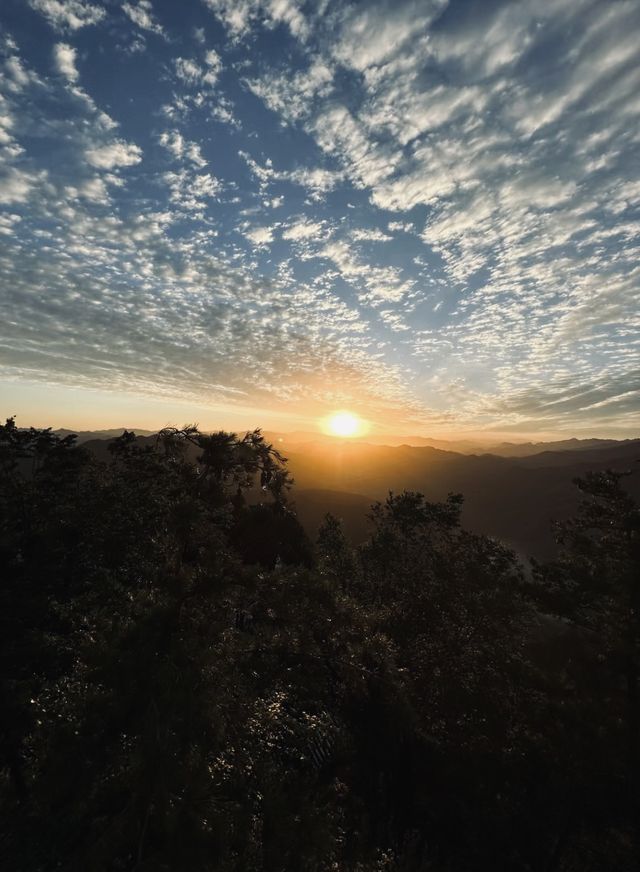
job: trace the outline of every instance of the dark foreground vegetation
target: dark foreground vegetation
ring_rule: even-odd
[[[165,431],[143,448],[127,433],[112,442],[105,461],[49,431],[19,430],[11,419],[0,430],[0,529],[2,681],[2,750],[0,866],[18,872],[49,870],[177,870],[444,872],[448,870],[625,870],[637,868],[640,809],[640,576],[640,517],[619,473],[596,473],[577,483],[584,495],[580,514],[558,529],[559,558],[525,576],[514,555],[497,542],[460,527],[461,497],[430,504],[418,493],[404,492],[372,507],[369,540],[354,550],[330,515],[312,544],[292,511],[285,461],[260,435],[201,434],[194,428]]]

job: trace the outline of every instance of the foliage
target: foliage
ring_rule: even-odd
[[[640,510],[622,486],[624,475],[611,471],[591,473],[575,482],[584,497],[576,518],[557,525],[558,559],[546,565],[535,567],[534,598],[541,608],[567,623],[580,644],[574,645],[583,667],[573,678],[573,684],[579,686],[580,697],[572,699],[573,717],[585,719],[577,744],[570,753],[581,773],[590,772],[599,785],[580,802],[599,824],[625,828],[634,837],[638,856],[640,850]],[[580,784],[581,778],[573,778],[574,783]]]
[[[348,542],[336,517],[326,517],[313,549],[295,515],[286,460],[255,431],[244,436],[171,428],[146,441],[126,432],[111,443],[106,460],[47,430],[20,430],[11,418],[0,429],[0,535],[2,650],[2,849],[5,867],[23,870],[266,870],[367,870],[554,869],[578,856],[593,864],[588,832],[596,819],[611,860],[591,868],[622,868],[634,816],[614,796],[628,783],[620,740],[626,699],[620,682],[636,659],[638,512],[615,477],[581,482],[588,501],[578,518],[563,528],[561,557],[527,581],[514,555],[497,542],[465,531],[460,525],[461,496],[430,504],[421,494],[404,492],[372,507],[370,537],[356,549]],[[548,658],[548,629],[574,628],[556,661]]]

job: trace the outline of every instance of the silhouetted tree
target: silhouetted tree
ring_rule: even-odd
[[[583,496],[576,518],[556,525],[560,551],[558,559],[545,565],[536,565],[534,597],[544,610],[567,622],[582,641],[584,671],[588,673],[589,682],[584,679],[580,702],[581,717],[587,716],[592,729],[582,733],[590,737],[581,767],[588,770],[598,760],[601,774],[589,794],[589,804],[602,823],[620,823],[619,804],[621,784],[627,783],[629,800],[626,811],[633,824],[638,852],[640,857],[640,703],[639,690],[640,650],[640,509],[622,486],[624,474],[609,471],[589,474],[575,481]]]
[[[346,591],[350,591],[357,575],[357,567],[355,554],[344,533],[340,521],[329,512],[325,517],[319,529],[316,544],[319,571],[329,577]]]
[[[165,429],[153,440],[126,431],[100,456],[46,430],[20,430],[11,418],[0,429],[0,599],[2,687],[2,852],[6,868],[25,870],[167,870],[413,872],[501,868],[523,872],[566,868],[566,861],[605,872],[630,865],[626,842],[637,793],[615,797],[637,771],[638,511],[613,473],[581,482],[586,501],[577,518],[561,527],[562,554],[527,583],[515,555],[498,542],[462,529],[460,495],[435,504],[416,492],[403,492],[371,507],[369,539],[357,549],[348,542],[336,517],[326,516],[313,550],[296,516],[285,459],[260,434],[200,433],[196,426]],[[596,863],[589,828],[607,846]],[[550,654],[551,630],[562,643]]]

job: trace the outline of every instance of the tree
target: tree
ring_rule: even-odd
[[[557,526],[557,536],[560,552],[557,560],[545,565],[536,565],[534,596],[543,609],[570,624],[590,642],[592,675],[607,677],[606,690],[597,685],[598,697],[592,703],[599,728],[599,740],[607,745],[598,755],[616,763],[612,775],[616,783],[627,782],[629,795],[628,813],[634,827],[640,856],[640,548],[640,509],[622,486],[625,475],[618,472],[608,471],[588,474],[575,482],[583,497],[576,517]],[[619,746],[619,723],[626,723],[626,765],[615,751]],[[618,678],[624,680],[626,704],[621,706]],[[589,756],[594,757],[597,752],[591,748]]]
[[[111,442],[105,460],[46,430],[19,430],[11,418],[0,430],[0,609],[3,677],[2,842],[8,866],[31,872],[48,869],[291,872],[295,870],[419,872],[502,867],[524,872],[560,869],[568,839],[580,847],[573,860],[588,868],[590,840],[581,831],[596,828],[612,857],[597,868],[624,868],[624,823],[633,816],[616,795],[635,756],[634,694],[637,690],[637,606],[638,512],[614,474],[581,482],[586,501],[578,517],[561,528],[562,551],[557,562],[536,568],[535,584],[527,585],[515,555],[498,542],[462,529],[460,495],[435,504],[414,491],[393,495],[371,507],[369,540],[356,549],[349,544],[336,517],[326,516],[313,553],[294,512],[285,460],[260,434],[202,434],[194,426],[167,429],[151,440],[127,432]],[[539,627],[572,628],[560,670],[540,657]],[[619,740],[629,738],[626,757]]]
[[[469,533],[460,528],[461,496],[452,494],[444,503],[430,503],[420,493],[404,492],[375,505],[371,512],[372,534],[360,551],[362,571],[358,597],[370,606],[372,624],[389,638],[395,651],[395,661],[405,678],[406,698],[411,705],[423,768],[408,760],[399,795],[414,796],[403,825],[408,829],[419,828],[420,814],[429,824],[426,831],[436,844],[457,820],[457,832],[450,844],[463,864],[474,854],[496,862],[495,845],[500,844],[503,859],[511,848],[515,813],[522,799],[516,777],[528,743],[525,713],[531,671],[524,650],[532,616],[524,599],[522,571],[513,553],[496,541]],[[429,772],[430,786],[418,783]]]
[[[319,571],[331,579],[345,591],[351,591],[357,575],[358,569],[354,552],[344,533],[340,521],[330,513],[327,513],[318,531],[316,549]]]
[[[11,420],[0,433],[4,629],[3,644],[7,780],[1,784],[10,865],[22,869],[112,870],[116,869],[245,870],[327,868],[339,858],[344,837],[336,764],[340,743],[348,744],[347,701],[364,683],[361,661],[367,635],[357,608],[338,598],[326,580],[303,568],[308,556],[286,496],[288,481],[283,459],[256,433],[240,438],[227,434],[202,435],[192,427],[163,433],[157,442],[142,442],[127,432],[112,442],[105,463],[44,431],[18,431]],[[243,526],[242,518],[263,516],[276,518],[281,544],[289,548],[292,567],[245,567],[239,558],[261,550],[260,524]],[[246,507],[243,494],[263,502]]]

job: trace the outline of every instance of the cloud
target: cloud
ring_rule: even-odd
[[[377,187],[395,172],[402,159],[401,150],[392,144],[383,144],[372,141],[360,120],[344,105],[333,104],[308,123],[306,129],[314,135],[319,145],[325,152],[338,158],[345,167],[354,184],[359,188]]]
[[[112,201],[106,184],[103,178],[97,176],[84,181],[78,186],[68,186],[65,192],[67,196],[73,199],[81,198],[91,202],[107,205]]]
[[[20,215],[13,213],[8,213],[0,216],[0,234],[8,236],[14,234],[15,229],[22,219]]]
[[[319,239],[325,231],[323,222],[315,222],[307,219],[291,225],[284,230],[282,234],[283,239],[290,241],[297,242],[304,240]]]
[[[208,50],[205,56],[205,68],[201,67],[195,60],[181,57],[175,59],[174,63],[176,74],[181,81],[191,86],[200,85],[204,85],[211,88],[215,85],[222,67],[222,62],[220,57],[215,50]]]
[[[258,227],[250,229],[244,231],[244,236],[252,242],[256,246],[260,247],[269,245],[273,240],[273,228],[267,227]]]
[[[358,228],[351,231],[351,238],[357,242],[365,241],[374,242],[383,242],[390,241],[394,238],[375,228]]]
[[[11,152],[0,175],[0,198],[11,207],[0,223],[4,243],[0,258],[0,294],[6,319],[0,325],[0,373],[9,377],[166,397],[197,398],[199,402],[243,403],[283,410],[303,401],[306,409],[324,411],[328,402],[397,410],[408,403],[400,369],[385,366],[369,354],[368,328],[357,309],[327,287],[303,280],[280,261],[273,276],[257,274],[253,252],[274,240],[280,226],[265,225],[262,201],[240,190],[236,182],[202,170],[193,127],[150,130],[150,137],[160,148],[129,142],[127,114],[116,100],[105,114],[97,99],[61,75],[40,82],[11,46],[11,70],[20,70],[20,83],[11,74],[0,86],[0,117]],[[268,185],[291,185],[300,192],[332,188],[341,174],[293,165],[279,180],[272,164],[254,167]],[[291,229],[307,220],[289,221],[290,242],[317,244],[310,234],[324,226],[323,245],[330,230],[322,221],[309,221],[309,229]],[[235,210],[256,209],[239,236]],[[145,174],[119,174],[119,170],[141,162],[144,146]],[[53,138],[61,155],[50,168],[45,155]],[[226,156],[220,147],[212,153],[211,164],[224,170]],[[280,193],[269,200],[284,210],[289,200]],[[167,157],[178,165],[167,173]],[[47,100],[34,99],[46,88]],[[23,133],[28,147],[19,151]]]
[[[239,40],[246,36],[257,22],[261,22],[270,27],[274,27],[280,24],[286,25],[292,34],[299,39],[304,40],[308,34],[308,27],[306,19],[300,9],[302,4],[293,0],[202,0],[205,4],[223,23],[233,38]]]
[[[191,59],[179,58],[174,61],[177,76],[183,81],[189,84],[195,84],[201,81],[204,75],[204,71],[196,62]]]
[[[268,0],[264,5],[264,9],[269,23],[273,25],[282,24],[287,25],[292,34],[299,39],[304,40],[308,34],[308,27],[306,19],[300,10],[302,3],[295,0]]]
[[[132,22],[142,29],[146,30],[157,35],[164,36],[164,31],[160,24],[154,19],[152,3],[148,0],[139,0],[135,3],[126,2],[122,4],[122,9]]]
[[[56,30],[62,31],[67,30],[74,31],[84,27],[97,24],[105,18],[106,10],[100,5],[93,4],[79,0],[29,0],[31,6],[45,16]]]
[[[137,165],[142,159],[142,150],[135,144],[126,142],[121,140],[117,140],[108,144],[88,149],[86,152],[86,160],[92,166],[98,169],[108,170]]]
[[[202,168],[207,165],[207,161],[203,158],[200,147],[197,143],[186,140],[179,131],[164,131],[159,137],[159,141],[176,159],[186,159],[197,167]]]
[[[410,41],[425,34],[429,23],[447,6],[447,0],[411,0],[411,2],[389,3],[374,3],[363,9],[356,6],[347,8],[341,23],[340,35],[333,52],[338,61],[361,72],[373,66],[387,62],[403,47]],[[413,43],[410,50],[414,50]]]
[[[257,401],[259,380],[273,402],[337,403],[366,396],[377,409],[400,409],[424,421],[472,422],[475,428],[632,427],[637,408],[640,173],[638,169],[640,71],[634,63],[640,31],[638,3],[589,0],[494,0],[484,3],[373,0],[367,3],[302,4],[284,0],[207,0],[210,15],[195,36],[194,20],[163,19],[167,44],[152,39],[143,55],[115,54],[107,41],[97,50],[70,35],[123,3],[33,2],[61,34],[42,44],[54,62],[46,74],[30,42],[22,52],[9,36],[0,37],[0,199],[9,206],[1,222],[0,285],[18,333],[2,333],[5,365],[62,377],[172,391],[191,384],[194,392]],[[119,47],[157,24],[153,6],[125,0],[126,9],[108,22]],[[96,87],[98,78],[110,83],[114,63],[131,65],[126,92]],[[161,111],[140,119],[150,95]],[[119,172],[142,162],[144,171]]]
[[[315,58],[307,69],[293,75],[287,72],[279,75],[270,74],[257,79],[248,79],[246,83],[253,93],[265,102],[268,107],[288,120],[300,119],[310,113],[314,98],[325,97],[331,92],[334,71],[323,59]]]
[[[42,172],[38,174],[18,169],[14,167],[10,167],[0,172],[0,203],[7,204],[14,204],[27,202],[34,187],[41,181],[46,178],[46,174]]]
[[[270,158],[262,165],[257,162],[246,152],[240,150],[239,155],[244,159],[251,172],[259,181],[261,189],[265,189],[270,183],[278,181],[286,181],[303,187],[310,192],[312,199],[320,200],[330,191],[334,189],[344,178],[343,171],[319,167],[299,167],[289,170],[276,170]]]
[[[219,54],[214,49],[209,49],[205,55],[205,62],[207,69],[204,79],[208,84],[213,85],[223,67],[222,60]]]
[[[315,256],[331,260],[338,267],[341,276],[355,288],[360,302],[378,305],[383,301],[392,302],[400,302],[411,289],[413,283],[409,280],[404,280],[400,269],[393,267],[380,267],[363,261],[353,252],[347,242],[343,240],[332,241],[315,253]]]
[[[252,21],[256,15],[256,9],[258,4],[250,0],[203,0],[206,6],[220,18],[232,35],[237,38],[243,36],[249,31]]]
[[[76,67],[76,49],[69,45],[64,43],[58,43],[54,48],[54,59],[56,67],[60,73],[66,77],[71,82],[75,82],[79,79],[79,74]]]
[[[187,212],[201,213],[206,207],[207,201],[217,199],[222,191],[222,183],[211,173],[194,173],[187,169],[183,169],[177,172],[166,172],[163,177],[170,190],[170,198],[172,202],[178,205]]]
[[[38,76],[34,71],[25,69],[23,62],[16,54],[9,54],[4,63],[4,76],[3,76],[5,87],[12,92],[19,92],[32,85],[40,83]]]

